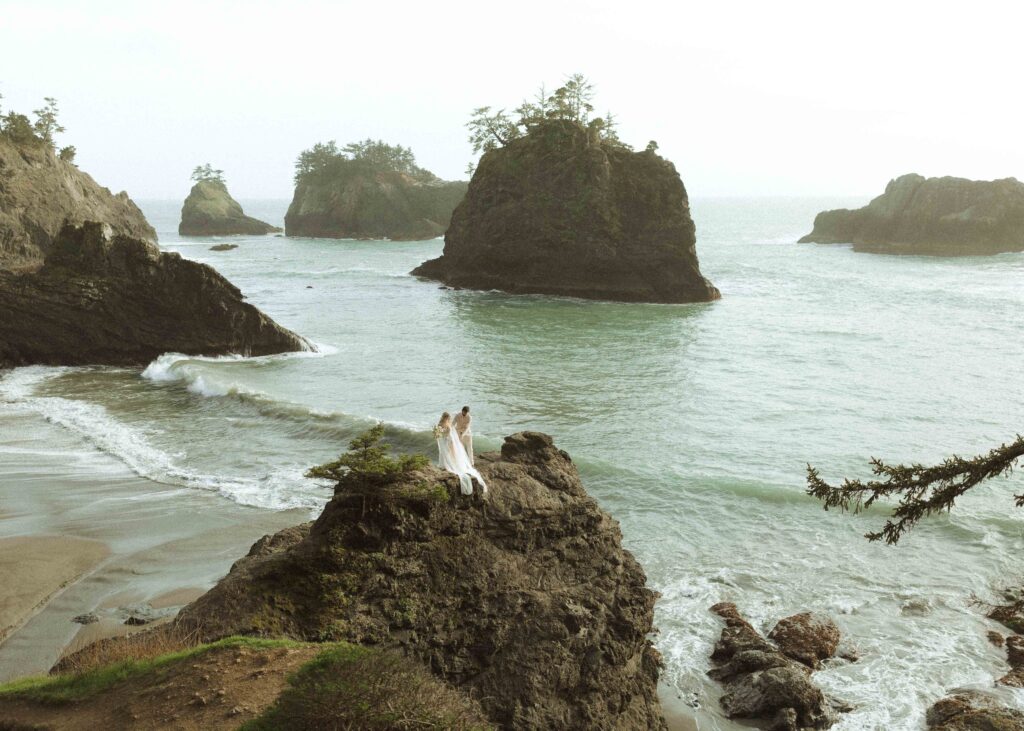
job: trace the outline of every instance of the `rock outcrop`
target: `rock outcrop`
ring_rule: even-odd
[[[124,192],[114,195],[72,164],[59,159],[48,145],[31,143],[16,144],[0,133],[0,270],[26,270],[40,266],[66,222],[79,224],[89,221],[100,221],[109,225],[115,233],[149,241],[156,241],[156,233],[139,209]]]
[[[1024,184],[1013,178],[990,181],[975,181],[952,177],[930,178],[909,174],[890,181],[883,195],[875,198],[867,206],[855,210],[841,209],[819,212],[812,232],[800,239],[800,243],[851,243],[856,251],[879,253],[932,255],[980,255],[1024,251]]]
[[[536,126],[528,134],[482,156],[463,201],[455,210],[445,240],[443,255],[416,268],[413,274],[441,281],[451,286],[635,302],[689,303],[715,300],[721,294],[700,272],[696,251],[696,237],[686,190],[674,166],[652,151],[634,152],[618,144],[600,140],[591,131],[572,121],[556,121]]]
[[[839,647],[841,637],[839,629],[829,616],[805,612],[779,620],[768,636],[778,647],[783,654],[813,669],[819,669],[822,661],[835,656]]]
[[[283,229],[245,215],[241,205],[231,197],[224,183],[218,180],[201,180],[194,185],[184,203],[178,230],[179,234],[185,236],[260,235],[281,231]]]
[[[299,181],[285,219],[285,234],[292,237],[341,238],[403,241],[432,239],[444,235],[454,209],[466,192],[466,182],[444,181],[431,177],[421,179],[404,172],[374,169],[357,161],[343,161],[320,173]]]
[[[1024,727],[1024,713],[1008,706],[1006,700],[996,693],[987,693],[976,690],[959,690],[936,702],[928,711],[926,715],[927,728],[936,731],[1021,731]]]
[[[143,364],[168,351],[208,355],[235,353],[257,355],[307,349],[307,343],[244,301],[239,290],[209,266],[185,260],[175,253],[160,252],[155,243],[116,234],[108,224],[87,223],[79,227],[68,225],[49,243],[45,263],[33,271],[0,271],[0,367],[24,365]]]
[[[781,620],[770,635],[781,639],[788,652],[784,652],[760,635],[739,613],[734,604],[723,602],[710,609],[724,619],[726,624],[711,656],[713,666],[707,675],[722,683],[726,692],[720,699],[721,708],[729,718],[749,719],[760,728],[770,731],[806,731],[829,728],[834,723],[836,711],[851,710],[843,704],[827,698],[810,678],[810,666],[836,651],[838,630],[833,633],[834,623],[807,619],[815,615],[799,615]]]
[[[489,486],[489,498],[460,496],[456,477],[431,466],[390,480],[343,483],[316,522],[261,539],[218,585],[182,611],[177,621],[184,630],[196,629],[209,638],[236,634],[341,640],[393,648],[424,663],[437,676],[477,698],[490,720],[505,729],[665,729],[656,689],[660,660],[649,640],[655,599],[635,558],[622,548],[619,526],[585,492],[573,462],[546,435],[526,432],[507,437],[500,454],[480,455],[478,465]]]

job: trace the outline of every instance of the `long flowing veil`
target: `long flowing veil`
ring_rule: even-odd
[[[451,426],[446,433],[437,438],[440,465],[444,469],[455,474],[459,477],[462,495],[471,495],[473,491],[472,478],[476,478],[482,488],[483,494],[487,495],[487,486],[481,475],[470,462],[468,456],[455,428]]]

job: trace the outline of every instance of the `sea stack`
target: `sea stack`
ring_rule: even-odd
[[[483,154],[464,200],[455,210],[445,240],[443,255],[416,268],[413,274],[459,287],[633,302],[687,303],[719,299],[719,291],[701,274],[696,251],[696,236],[686,190],[674,165],[657,154],[652,147],[637,153],[614,139],[607,139],[573,119],[556,119],[534,124],[526,134]]]
[[[184,236],[264,235],[270,233],[279,232],[283,229],[245,215],[241,205],[231,197],[223,180],[199,180],[192,188],[183,206],[178,232]]]
[[[841,209],[825,211],[816,216],[812,232],[800,239],[800,243],[851,243],[855,251],[877,253],[946,256],[984,255],[1024,251],[1024,184],[1012,178],[989,181],[976,181],[952,177],[928,178],[915,174],[908,174],[890,181],[882,195],[875,198],[866,206],[857,210]]]
[[[443,235],[449,224],[452,211],[466,193],[466,182],[442,180],[429,171],[417,166],[410,149],[366,139],[339,149],[332,143],[318,144],[300,156],[296,174],[296,189],[285,219],[286,236],[299,237],[389,240],[398,241],[432,239]]]
[[[166,351],[208,355],[235,353],[256,355],[308,349],[307,343],[244,301],[240,291],[210,267],[158,250],[155,232],[126,193],[113,195],[68,161],[58,158],[51,145],[38,138],[15,141],[0,133],[0,313],[0,368],[27,365],[144,364]]]
[[[490,721],[501,729],[666,729],[656,689],[660,660],[650,641],[655,598],[636,559],[622,547],[619,525],[586,493],[572,460],[544,434],[524,431],[506,438],[500,452],[480,455],[476,464],[490,488],[488,495],[461,496],[457,477],[430,465],[405,474],[356,476],[345,479],[317,521],[262,538],[217,586],[180,612],[176,626],[210,640],[235,634],[353,642],[396,651],[418,661],[445,682],[477,698]]]

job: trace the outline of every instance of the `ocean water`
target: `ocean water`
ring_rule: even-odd
[[[706,609],[716,601],[734,601],[756,625],[767,631],[777,619],[805,609],[829,612],[861,653],[860,662],[832,664],[814,676],[827,691],[856,706],[835,729],[920,729],[926,708],[953,687],[990,685],[1006,668],[1002,653],[984,640],[991,625],[969,601],[1021,580],[1024,517],[1011,500],[1024,486],[1018,475],[980,487],[950,514],[929,518],[895,548],[869,543],[861,536],[884,523],[884,506],[854,517],[825,511],[803,493],[806,464],[813,463],[828,478],[869,475],[868,457],[920,462],[988,450],[1024,429],[1021,313],[1024,308],[1024,255],[947,259],[854,254],[847,246],[795,245],[821,208],[862,205],[864,200],[779,198],[693,200],[702,271],[723,291],[722,301],[697,305],[620,304],[442,289],[407,275],[416,264],[441,253],[442,240],[410,243],[231,237],[240,248],[222,253],[209,250],[220,239],[182,240],[175,233],[181,202],[141,202],[165,249],[216,267],[269,315],[318,344],[320,352],[250,359],[162,356],[144,369],[19,368],[0,379],[0,408],[32,409],[156,482],[219,493],[226,500],[267,510],[301,507],[315,513],[330,495],[328,486],[301,477],[306,467],[335,457],[355,434],[381,419],[398,448],[431,452],[430,429],[441,411],[472,405],[478,450],[497,447],[504,435],[526,428],[550,433],[576,460],[589,491],[621,522],[624,538],[659,593],[655,642],[665,659],[664,681],[699,717],[702,729],[734,729],[717,711],[717,687],[704,676],[720,624]],[[288,201],[247,201],[248,214],[280,223]]]

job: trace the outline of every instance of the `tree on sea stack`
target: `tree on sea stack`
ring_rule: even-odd
[[[1017,462],[1024,454],[1024,436],[1018,435],[1014,441],[991,450],[988,454],[965,458],[954,455],[934,466],[889,464],[877,458],[871,458],[872,471],[879,479],[864,482],[858,479],[847,479],[841,485],[833,486],[823,480],[817,469],[807,465],[807,493],[823,502],[825,509],[835,508],[856,513],[869,507],[879,499],[898,498],[900,503],[881,530],[865,534],[869,541],[883,540],[892,546],[922,518],[952,508],[958,498],[984,481],[1010,473]],[[1024,507],[1024,495],[1016,495],[1014,500],[1017,507]]]
[[[208,164],[196,166],[191,175],[191,179],[196,182],[212,182],[225,184],[224,171],[220,169],[215,169],[208,163]]]

